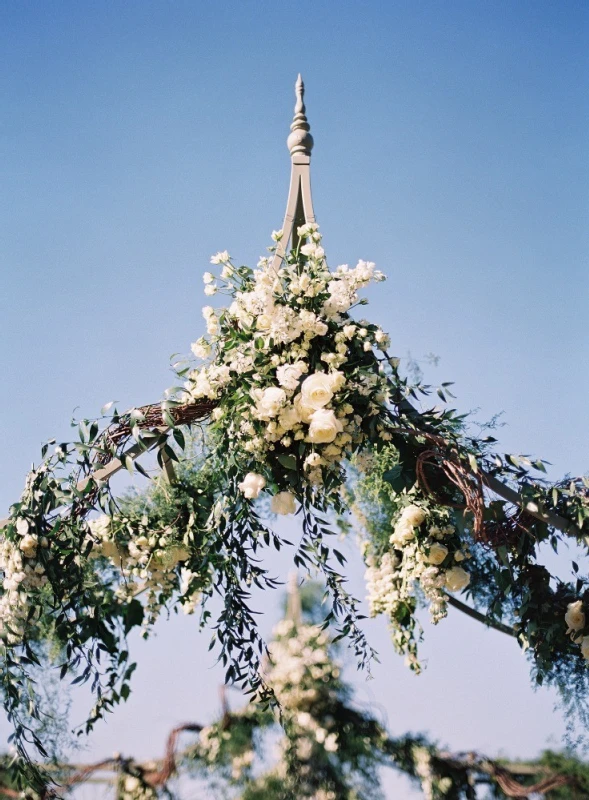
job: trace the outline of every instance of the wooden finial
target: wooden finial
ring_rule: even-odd
[[[292,572],[289,577],[287,607],[286,618],[292,621],[298,627],[302,621],[302,609],[298,581],[298,576],[296,572]]]
[[[313,138],[310,132],[310,127],[306,115],[306,110],[304,102],[304,84],[301,76],[299,73],[295,86],[296,101],[293,121],[291,125],[291,132],[287,140],[287,145],[292,156],[298,153],[310,156],[313,145]]]

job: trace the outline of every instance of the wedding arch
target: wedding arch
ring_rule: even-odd
[[[586,552],[589,527],[588,481],[582,476],[549,482],[543,460],[499,452],[494,437],[476,432],[466,417],[450,407],[450,382],[435,388],[405,376],[384,329],[357,315],[362,288],[386,278],[371,261],[329,268],[313,208],[310,179],[312,141],[300,75],[290,136],[291,180],[283,228],[273,232],[270,253],[253,268],[240,265],[224,250],[211,258],[215,270],[204,274],[206,296],[228,295],[229,305],[203,308],[206,333],[191,345],[191,356],[174,364],[178,379],[159,402],[121,413],[109,403],[97,419],[81,419],[74,442],[44,444],[41,462],[27,476],[23,493],[2,522],[0,621],[3,704],[14,727],[13,741],[24,786],[46,785],[28,745],[44,756],[45,746],[36,726],[35,669],[57,654],[61,677],[90,685],[96,699],[84,727],[86,731],[129,694],[133,669],[126,640],[133,628],[147,634],[163,608],[181,607],[213,629],[213,645],[225,670],[225,681],[247,690],[258,704],[281,704],[263,669],[266,648],[249,601],[252,587],[273,591],[277,585],[263,564],[267,549],[291,547],[296,569],[322,578],[329,604],[324,623],[351,647],[361,667],[374,656],[360,623],[357,600],[346,590],[345,557],[331,544],[334,531],[354,528],[365,558],[369,613],[388,617],[394,647],[419,671],[419,607],[428,606],[434,623],[441,621],[451,607],[514,638],[528,654],[534,680],[559,686],[567,707],[584,714],[589,653],[588,581],[572,560],[568,580],[552,574],[541,560],[546,545],[557,551],[567,542]],[[122,469],[145,475],[152,487],[140,498],[115,497],[109,480]],[[273,525],[274,515],[296,514],[301,524],[301,541],[289,543]],[[155,451],[162,478],[153,481],[140,460],[148,452]],[[224,607],[213,621],[207,600],[220,594]]]

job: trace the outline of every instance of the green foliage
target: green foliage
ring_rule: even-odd
[[[473,435],[463,417],[447,406],[416,409],[408,399],[426,404],[435,388],[401,376],[398,360],[387,355],[388,336],[374,324],[351,317],[360,289],[381,276],[370,262],[329,270],[315,224],[300,229],[298,245],[276,266],[264,259],[257,270],[234,266],[226,252],[213,257],[232,301],[227,309],[204,308],[208,335],[192,345],[194,355],[208,361],[197,369],[191,361],[175,365],[182,386],[171,388],[162,404],[121,413],[106,406],[101,419],[75,422],[76,440],[42,451],[43,462],[29,474],[22,497],[12,506],[0,550],[3,587],[0,595],[1,685],[6,712],[13,726],[20,786],[41,786],[46,780],[30,762],[26,742],[47,756],[32,675],[52,651],[58,654],[61,678],[90,685],[96,701],[82,729],[87,732],[130,693],[133,670],[126,637],[138,628],[146,635],[162,610],[201,611],[201,624],[209,626],[226,682],[240,686],[265,705],[275,701],[275,690],[264,676],[265,647],[250,600],[253,589],[274,589],[279,583],[264,566],[268,550],[292,547],[294,567],[322,577],[328,595],[323,624],[333,626],[335,639],[346,638],[360,666],[368,666],[374,653],[362,630],[358,601],[346,590],[345,557],[333,546],[334,516],[345,518],[351,506],[362,526],[371,612],[389,615],[395,645],[419,671],[417,609],[427,601],[435,623],[445,617],[448,595],[463,590],[489,621],[512,625],[520,645],[527,649],[537,683],[550,682],[582,699],[586,688],[589,639],[589,581],[573,562],[571,580],[560,580],[539,562],[543,545],[558,550],[570,537],[583,549],[589,526],[588,482],[581,478],[548,483],[543,461],[496,451],[494,437]],[[150,478],[134,457],[154,448],[164,474],[143,494],[115,499],[107,479],[117,464]],[[297,513],[303,534],[295,546],[271,528],[260,492],[275,513]],[[353,756],[342,747],[338,773],[329,756],[321,768],[334,793],[343,792],[344,762],[364,774],[358,742]],[[214,592],[223,599],[220,614],[213,620],[207,602]],[[190,439],[204,418],[209,420],[196,450]],[[359,718],[337,733],[353,742]],[[434,393],[444,403],[452,396],[445,382]],[[207,275],[208,295],[220,288]],[[374,789],[352,787],[357,797]],[[564,621],[575,610],[573,627]]]

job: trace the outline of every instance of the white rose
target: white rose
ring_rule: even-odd
[[[447,556],[449,551],[447,547],[439,543],[435,543],[431,545],[426,561],[431,564],[436,565],[440,565],[444,561]]]
[[[205,272],[203,276],[203,281],[205,284],[209,284],[213,282],[214,278],[213,274],[209,272]]]
[[[318,251],[321,251],[321,255],[323,255],[323,248],[318,248],[314,242],[311,242],[302,246],[300,249],[301,254],[306,255],[304,256],[319,258]]]
[[[395,527],[394,532],[389,539],[390,543],[401,547],[413,539],[415,535],[413,527],[406,522],[400,521]]]
[[[295,497],[293,494],[287,491],[283,491],[273,496],[271,502],[271,511],[276,514],[285,515],[292,514],[296,511]]]
[[[297,362],[296,364],[288,364],[278,367],[276,373],[279,384],[289,390],[295,390],[298,386],[299,380],[304,371],[301,367],[301,362]]]
[[[582,638],[581,645],[581,652],[584,658],[589,661],[589,636],[586,636]]]
[[[20,548],[23,552],[26,557],[34,557],[38,544],[37,538],[32,535],[28,533],[21,538],[19,545]]]
[[[272,320],[270,316],[266,314],[261,314],[257,317],[256,324],[256,328],[262,331],[266,331],[270,329],[272,325]]]
[[[585,626],[585,615],[583,609],[583,604],[581,600],[568,604],[567,611],[565,615],[565,621],[570,631],[577,631],[583,629]]]
[[[343,431],[343,426],[340,420],[337,418],[332,410],[320,408],[311,415],[311,418],[307,441],[314,443],[332,443],[338,434]]]
[[[213,284],[210,284],[205,286],[204,291],[205,295],[210,296],[212,296],[216,294],[217,290],[217,286]]]
[[[461,567],[453,567],[445,573],[445,584],[447,589],[452,592],[459,591],[465,588],[470,582],[470,574]]]
[[[329,377],[331,381],[331,387],[333,392],[336,393],[342,389],[346,382],[344,374],[340,371],[334,371],[329,373]]]
[[[423,509],[415,505],[410,505],[404,509],[399,520],[406,522],[414,527],[418,527],[425,520],[426,513]]]
[[[282,409],[278,418],[279,425],[286,431],[290,430],[301,421],[301,416],[297,408],[291,404]]]
[[[257,418],[267,420],[278,415],[279,411],[286,401],[286,394],[284,390],[278,387],[270,387],[264,390],[257,390],[255,393]]]
[[[329,403],[333,396],[332,378],[325,373],[314,373],[304,380],[301,387],[301,392],[304,403],[316,409],[322,408]]]
[[[294,400],[294,405],[299,415],[302,422],[309,424],[313,414],[317,409],[306,402],[303,397],[302,394],[298,394]]]
[[[266,480],[263,476],[256,473],[251,472],[247,474],[242,482],[238,484],[238,487],[247,499],[256,499],[266,484]]]
[[[23,519],[17,519],[16,524],[16,530],[19,536],[24,536],[28,533],[29,529],[29,524],[27,520]]]

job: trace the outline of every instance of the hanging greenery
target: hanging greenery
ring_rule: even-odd
[[[445,751],[422,735],[390,736],[383,725],[370,712],[357,705],[343,675],[340,651],[326,628],[315,621],[322,617],[320,605],[321,588],[308,583],[299,594],[298,586],[291,584],[287,614],[276,626],[263,669],[267,683],[272,686],[280,703],[280,712],[249,703],[236,710],[231,710],[224,694],[223,714],[210,725],[192,723],[179,726],[170,733],[164,759],[142,763],[122,756],[83,766],[54,765],[61,796],[67,795],[89,779],[106,781],[115,788],[116,800],[154,800],[158,797],[181,798],[175,783],[179,775],[196,778],[204,795],[247,800],[375,800],[384,796],[381,789],[382,768],[387,767],[407,776],[427,800],[456,800],[477,798],[477,787],[490,788],[496,798],[524,797],[537,792],[553,798],[573,798],[589,791],[589,773],[586,763],[554,753],[546,753],[540,761],[523,764],[494,761],[474,753],[456,754]],[[10,797],[19,795],[11,786],[10,769],[0,779],[0,792]],[[47,800],[52,788],[50,784],[46,790],[27,794],[30,800]],[[187,743],[180,749],[180,737]]]
[[[321,574],[332,607],[326,619],[351,645],[361,666],[367,665],[373,653],[359,625],[358,601],[345,590],[344,557],[331,543],[336,521],[354,510],[363,532],[370,612],[389,616],[395,645],[419,671],[417,607],[426,601],[435,623],[444,617],[449,596],[464,592],[489,624],[510,625],[519,643],[529,652],[535,678],[574,688],[577,699],[586,687],[589,629],[586,623],[587,581],[573,561],[570,581],[553,576],[538,561],[545,543],[554,549],[571,540],[583,548],[589,527],[588,483],[580,479],[548,483],[543,461],[496,453],[493,437],[473,435],[465,419],[446,405],[449,383],[436,390],[442,404],[417,410],[410,400],[427,402],[433,387],[411,384],[388,353],[389,337],[379,326],[353,316],[361,289],[384,278],[369,261],[329,270],[316,224],[298,228],[297,245],[278,264],[264,257],[255,270],[235,264],[225,251],[212,258],[221,275],[204,274],[206,295],[226,294],[229,307],[203,309],[207,333],[192,345],[193,360],[175,364],[180,385],[169,390],[163,403],[122,414],[106,407],[100,420],[79,422],[77,441],[43,450],[43,462],[29,474],[21,500],[12,506],[0,549],[0,567],[4,576],[0,607],[3,703],[14,726],[14,743],[27,769],[27,741],[44,754],[43,742],[29,720],[37,715],[32,672],[49,640],[59,656],[61,676],[90,684],[97,699],[85,726],[86,732],[128,693],[132,670],[126,638],[135,627],[147,634],[162,608],[201,609],[201,621],[213,627],[215,645],[228,682],[240,684],[261,702],[280,701],[280,694],[261,670],[265,649],[250,602],[251,588],[272,589],[276,584],[263,565],[265,549],[291,547],[295,567]],[[107,480],[118,465],[148,475],[135,456],[153,448],[169,482],[144,502],[117,501]],[[299,515],[301,539],[292,545],[272,525],[273,515]],[[186,447],[186,432],[204,422],[198,452]],[[206,603],[214,591],[222,595],[223,609],[212,621]]]

